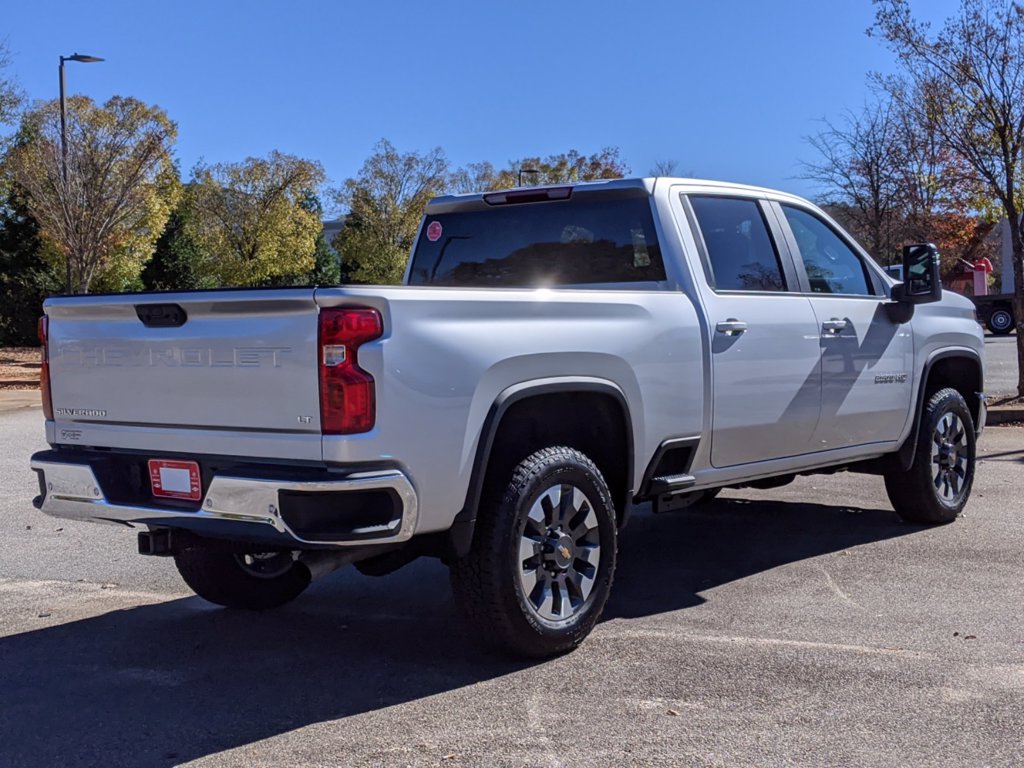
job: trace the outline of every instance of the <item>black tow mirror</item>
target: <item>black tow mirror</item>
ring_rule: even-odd
[[[935,302],[941,299],[942,289],[940,275],[940,255],[935,245],[928,243],[904,246],[903,251],[903,283],[894,286],[892,298],[904,304],[919,304]]]

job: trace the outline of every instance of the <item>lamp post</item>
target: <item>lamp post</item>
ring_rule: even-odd
[[[73,61],[83,63],[92,63],[105,61],[103,58],[75,53],[70,56],[60,56],[59,71],[59,92],[61,139],[61,169],[63,193],[66,198],[68,193],[67,172],[66,108],[65,93],[65,61]],[[71,260],[69,256],[66,260],[66,289],[68,294],[73,293]]]
[[[520,168],[518,172],[518,185],[516,186],[522,187],[522,180],[523,174],[538,174],[541,172],[537,169],[527,168]]]

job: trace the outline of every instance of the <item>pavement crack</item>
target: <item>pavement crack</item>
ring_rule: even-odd
[[[842,590],[825,567],[818,563],[818,567],[824,576],[827,584],[840,599],[850,605],[862,611],[868,611],[863,605],[854,600]]]

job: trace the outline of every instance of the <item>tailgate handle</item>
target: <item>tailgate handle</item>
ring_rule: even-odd
[[[184,309],[176,304],[142,304],[135,306],[136,313],[141,322],[147,327],[155,328],[178,327],[184,325],[187,320],[187,315]]]

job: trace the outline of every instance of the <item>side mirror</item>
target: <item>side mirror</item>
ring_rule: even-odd
[[[935,302],[941,299],[942,290],[939,267],[940,257],[938,250],[932,243],[907,245],[903,249],[903,283],[894,286],[892,298],[899,302],[912,305]]]

